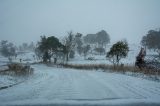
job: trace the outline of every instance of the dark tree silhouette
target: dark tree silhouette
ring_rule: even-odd
[[[94,34],[87,34],[87,35],[83,37],[85,43],[88,44],[98,44],[100,48],[101,47],[102,47],[109,43],[110,43],[110,39],[109,34],[104,30],[99,31],[98,33]]]
[[[96,37],[96,41],[100,47],[102,47],[107,44],[110,43],[110,38],[107,32],[103,30],[102,30],[96,34],[97,36]]]

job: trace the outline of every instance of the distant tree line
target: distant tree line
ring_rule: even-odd
[[[74,57],[76,51],[79,55],[83,55],[85,59],[86,57],[87,56],[89,51],[90,51],[91,47],[90,45],[95,44],[99,45],[99,48],[95,48],[94,50],[101,53],[105,51],[103,47],[110,42],[110,40],[109,35],[106,33],[107,32],[103,30],[99,32],[92,36],[88,35],[84,36],[80,33],[76,33],[76,34],[71,31],[69,31],[65,37],[60,41],[59,40],[59,39],[54,36],[47,37],[45,36],[41,36],[41,40],[37,43],[37,47],[35,48],[35,52],[37,56],[43,60],[43,62],[50,62],[52,57],[56,57],[56,59],[59,53],[63,54],[63,58],[66,62],[67,61],[71,58],[75,58]],[[89,40],[93,40],[92,42]],[[94,39],[92,38],[97,37]]]
[[[105,54],[105,44],[106,46],[109,42],[110,44],[110,38],[106,31],[102,30],[94,34],[88,34],[85,36],[84,36],[80,33],[74,33],[71,31],[69,31],[65,37],[60,41],[59,39],[54,36],[52,36],[46,37],[45,35],[40,37],[40,42],[39,40],[35,46],[33,42],[29,43],[31,44],[25,43],[21,44],[18,49],[19,51],[30,50],[34,50],[37,57],[43,61],[44,62],[51,62],[51,59],[54,58],[54,60],[55,64],[57,59],[60,55],[62,57],[64,61],[69,61],[69,59],[74,58],[75,53],[76,51],[79,55],[83,55],[85,60],[87,56],[87,55],[93,51],[97,52],[100,55]],[[106,57],[114,64],[119,64],[119,62],[121,59],[126,57],[129,50],[128,45],[129,44],[125,41],[119,41],[111,47],[110,51],[107,53]],[[1,44],[1,53],[5,56],[12,56],[16,54],[16,47],[11,43],[6,42],[8,41],[2,41]]]
[[[86,58],[89,53],[93,54],[93,51],[99,54],[99,55],[103,55],[106,54],[106,58],[115,65],[115,64],[119,64],[121,59],[126,57],[128,55],[129,49],[128,44],[126,40],[120,41],[112,45],[112,46],[108,52],[105,51],[106,47],[105,46],[110,43],[110,37],[108,33],[104,30],[102,30],[94,34],[88,34],[84,36],[80,33],[74,33],[70,30],[64,38],[60,40],[54,36],[52,36],[46,37],[45,35],[40,37],[40,41],[38,41],[36,45],[32,42],[30,44],[28,43],[24,43],[18,47],[16,47],[13,43],[3,40],[0,43],[0,54],[6,57],[12,57],[17,55],[15,50],[20,51],[27,51],[25,50],[35,51],[36,56],[44,62],[50,62],[53,57],[54,59],[55,64],[58,57],[62,57],[64,61],[70,61],[68,60],[74,58],[76,53],[77,53],[81,56],[85,56],[84,57],[85,60]],[[142,37],[141,44],[149,49],[154,50],[158,52],[160,57],[160,30],[150,30],[146,35]]]

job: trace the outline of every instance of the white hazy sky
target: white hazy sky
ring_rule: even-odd
[[[52,35],[58,37],[58,38],[66,35],[68,31],[72,30],[74,33],[79,32],[85,35],[91,33],[95,33],[103,29],[107,31],[111,38],[111,42],[113,42],[126,38],[129,43],[139,43],[142,36],[146,34],[148,30],[153,29],[160,28],[160,0],[0,0],[0,40],[8,40],[17,44],[24,42],[28,42],[35,41],[39,40],[41,35],[46,34],[44,35],[50,36]]]

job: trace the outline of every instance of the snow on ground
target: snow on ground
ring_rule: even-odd
[[[6,86],[14,84],[17,82],[13,77],[7,75],[3,75],[3,77],[1,74],[0,79],[0,88]]]
[[[5,74],[7,75],[0,75],[0,90],[5,88],[12,87],[12,86],[20,83],[23,82],[29,78],[29,76],[15,76],[11,75],[13,76],[9,75]]]
[[[38,61],[34,58],[35,54],[34,52],[29,51],[27,52],[23,52],[25,53],[18,54],[16,58],[14,57],[12,57],[12,62],[16,62],[20,63],[20,59],[21,59],[21,63],[29,63],[27,62],[32,63],[36,62]],[[6,57],[0,55],[0,64],[0,68],[3,68],[1,66],[3,66],[9,63],[9,59]]]
[[[20,62],[20,59],[22,59],[21,62],[23,63],[27,63],[27,62],[31,63],[36,62],[35,55],[35,53],[30,51],[23,53],[18,55],[16,59],[13,60],[13,62]]]
[[[141,78],[137,78],[129,76],[114,73],[110,73],[93,71],[79,70],[71,69],[67,69],[52,67],[48,67],[44,65],[35,65],[31,66],[35,69],[34,75],[24,82],[14,86],[6,89],[0,90],[0,104],[3,105],[37,105],[35,106],[42,105],[53,105],[64,106],[75,105],[79,106],[86,105],[90,106],[91,105],[103,105],[122,106],[120,105],[126,106],[137,105],[141,106],[145,105],[149,106],[160,105],[160,83],[146,80]]]
[[[25,80],[25,78],[19,76],[7,75],[8,74],[4,75],[0,73],[0,89],[4,87],[5,87],[19,83]],[[27,62],[31,63],[36,62],[33,57],[34,53],[32,52],[26,52],[22,54],[20,54],[16,57],[18,58],[13,58],[12,62],[18,62],[20,63],[20,59],[22,59],[22,62],[21,63],[27,63]],[[8,69],[7,63],[8,65],[9,61],[7,57],[4,57],[0,55],[0,72],[5,70]]]

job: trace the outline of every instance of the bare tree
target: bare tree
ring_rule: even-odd
[[[82,34],[81,33],[77,33],[75,36],[75,43],[76,45],[75,46],[77,50],[77,51],[81,56],[82,51],[82,47],[83,43],[82,38]]]
[[[83,48],[84,59],[86,59],[86,57],[90,49],[90,45],[85,45]]]
[[[63,41],[64,49],[63,51],[65,55],[66,61],[70,60],[69,59],[69,56],[70,52],[74,49],[75,45],[75,36],[72,31],[69,31],[67,36],[65,37]]]

